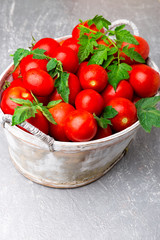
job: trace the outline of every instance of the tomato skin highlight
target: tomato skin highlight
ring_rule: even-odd
[[[157,92],[160,85],[160,74],[152,68],[144,64],[139,64],[134,67],[131,72],[129,81],[133,88],[137,96],[142,97],[140,98],[150,97],[154,96]]]
[[[126,98],[132,101],[133,95],[133,89],[131,85],[128,81],[123,80],[121,81],[120,81],[117,87],[116,92],[114,89],[112,85],[108,84],[107,86],[101,94],[104,100],[105,104],[107,104],[107,102],[113,98],[117,97],[121,97]]]
[[[64,128],[65,123],[66,119],[66,118],[69,114],[69,113],[74,111],[76,109],[73,106],[67,103],[64,103],[62,102],[53,107],[49,109],[50,114],[51,113],[57,124],[58,125],[55,125],[51,123],[49,123],[49,131],[51,136],[57,140],[62,141],[69,141],[69,140],[65,133]]]
[[[32,91],[33,93],[34,94],[38,96],[47,96],[52,93],[52,92],[54,89],[54,81],[52,77],[46,72],[40,69],[31,69],[25,73],[23,77],[23,81],[25,86],[28,90]]]
[[[28,99],[29,100],[32,102],[33,101],[33,97],[32,96],[28,90],[22,87],[12,87],[10,88],[5,90],[1,101],[1,108],[4,114],[9,114],[13,115],[14,113],[15,108],[20,105],[12,101],[10,98],[20,98],[26,100]]]
[[[118,97],[110,100],[107,104],[107,106],[112,106],[118,113],[114,118],[110,119],[111,121],[113,130],[117,132],[121,131],[125,129],[130,126],[137,121],[137,111],[135,105],[130,100],[123,98]]]
[[[53,58],[55,58],[60,61],[61,61],[63,66],[63,70],[68,72],[75,73],[77,70],[79,62],[77,54],[71,49],[70,48],[61,46],[62,47],[57,48],[54,52],[53,54]]]
[[[79,50],[80,45],[79,45],[77,40],[74,38],[69,38],[65,40],[64,41],[62,44],[63,47],[67,47],[73,50],[73,52],[74,50],[77,55]]]
[[[81,85],[83,89],[92,89],[98,92],[100,92],[107,86],[108,80],[108,76],[106,70],[102,67],[96,64],[92,64],[90,65],[84,66],[82,70],[80,72],[79,77]]]
[[[33,47],[32,50],[37,49],[37,48],[46,50],[47,51],[43,54],[50,56],[51,57],[53,57],[54,52],[60,45],[57,41],[51,38],[43,38],[38,41],[36,43]]]
[[[135,39],[139,42],[139,45],[132,44],[124,42],[122,43],[121,50],[122,50],[124,46],[129,45],[129,48],[133,48],[134,46],[135,50],[134,51],[138,52],[142,57],[145,61],[146,60],[149,54],[149,46],[146,40],[143,38],[139,36],[135,36],[134,34]],[[120,57],[122,57],[126,59],[121,61],[131,65],[132,64],[136,63],[136,61],[135,60],[131,60],[125,53],[121,52],[120,55]]]
[[[65,128],[64,126],[66,136],[72,141],[78,142],[87,141],[91,140],[95,135],[97,131],[97,124],[92,114],[84,110],[76,110],[68,114],[68,115],[65,122]]]
[[[82,109],[87,111],[91,113],[95,113],[98,117],[101,114],[104,107],[104,101],[102,97],[99,93],[92,89],[86,89],[84,90],[83,90],[79,93],[78,94],[75,101],[75,105],[77,110],[82,110]]]

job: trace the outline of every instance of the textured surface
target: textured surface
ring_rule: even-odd
[[[160,240],[160,234],[160,130],[153,129],[151,134],[147,134],[140,130],[135,139],[131,144],[127,154],[112,170],[99,180],[85,187],[69,190],[52,189],[35,184],[31,182],[18,173],[11,163],[7,147],[7,143],[3,133],[2,128],[0,128],[0,237],[1,240],[69,240],[102,240],[107,239],[112,240]],[[31,35],[38,39],[45,36],[56,37],[70,33],[72,28],[77,22],[79,18],[85,19],[93,16],[98,13],[103,15],[112,21],[121,18],[125,18],[134,21],[138,27],[141,35],[146,38],[150,44],[151,51],[150,55],[160,68],[160,31],[159,27],[160,17],[160,1],[156,0],[151,1],[147,0],[138,1],[124,0],[120,1],[116,0],[109,1],[105,0],[29,0],[25,1],[19,0],[14,1],[10,0],[0,0],[0,43],[1,41],[0,69],[1,73],[11,62],[10,54],[19,47],[25,47],[30,45]]]

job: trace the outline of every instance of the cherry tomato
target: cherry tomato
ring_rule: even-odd
[[[63,66],[63,70],[66,71],[73,73],[75,73],[77,71],[78,65],[79,63],[77,54],[71,49],[67,47],[60,47],[56,49],[53,54],[53,58],[57,58],[56,59],[61,61]]]
[[[97,29],[95,24],[93,24],[90,26],[88,25],[88,21],[84,21],[86,22],[80,23],[74,27],[73,31],[72,32],[72,37],[76,39],[78,39],[80,35],[80,30],[77,28],[81,27],[79,26],[82,25],[86,27],[89,27],[90,29],[95,31],[99,31],[103,33],[104,33],[104,29],[103,28],[100,30]],[[88,35],[90,34],[85,34]]]
[[[19,78],[15,79],[11,82],[10,87],[19,87],[17,86],[21,87],[24,87],[23,79],[22,78]]]
[[[40,69],[31,69],[25,73],[23,77],[23,81],[25,86],[28,90],[32,91],[33,93],[34,94],[38,96],[45,96],[50,95],[54,88],[54,81],[52,77],[46,72]]]
[[[51,38],[43,38],[41,39],[37,42],[36,43],[32,49],[32,50],[37,49],[37,48],[46,50],[47,51],[43,54],[50,56],[51,57],[53,57],[54,52],[60,45],[57,41]]]
[[[47,67],[46,66],[48,62],[46,59],[33,59],[33,55],[29,55],[25,57],[21,60],[20,64],[20,68],[22,76],[29,70],[32,69],[36,68],[41,69],[45,71],[47,71]]]
[[[51,136],[57,140],[62,141],[69,141],[69,140],[66,135],[64,129],[65,121],[68,114],[69,116],[69,113],[74,111],[75,110],[73,106],[69,104],[65,103],[60,103],[55,106],[49,109],[50,112],[55,120],[57,124],[58,125],[56,125],[49,123],[50,133]]]
[[[83,68],[80,72],[79,77],[81,85],[83,89],[92,89],[98,92],[101,92],[106,86],[108,82],[108,76],[106,70],[102,67],[96,64],[90,64],[92,65],[84,66]]]
[[[21,77],[20,65],[18,65],[18,66],[12,74],[13,78],[13,79],[17,79],[20,75]]]
[[[85,110],[91,113],[95,113],[98,117],[101,114],[104,107],[104,101],[102,97],[99,93],[94,90],[90,89],[86,89],[78,93],[78,94],[76,98],[75,103],[76,109],[81,110]]]
[[[56,88],[55,88],[53,92],[50,97],[49,101],[51,101],[62,100],[63,102],[63,100],[61,96],[58,92]]]
[[[110,136],[111,134],[112,136],[112,131],[110,126],[108,125],[107,124],[107,128],[103,128],[99,127],[98,128],[97,132],[94,138],[95,140],[98,139],[99,139]]]
[[[86,61],[81,63],[80,62],[78,69],[76,73],[76,74],[79,79],[80,73],[85,65],[86,67],[88,63],[88,61]]]
[[[43,103],[44,106],[48,106],[47,105],[49,101],[49,96],[36,96],[36,98],[40,101],[38,102]]]
[[[111,119],[112,127],[114,131],[118,132],[125,129],[126,128],[130,126],[137,121],[137,111],[135,105],[129,100],[125,98],[118,97],[110,100],[107,104],[107,106],[112,106],[118,113],[115,117]]]
[[[141,55],[144,60],[146,60],[147,56],[148,58],[149,52],[149,46],[146,40],[139,36],[135,36],[134,34],[135,39],[138,41],[139,45],[131,44],[124,42],[122,44],[121,48],[122,50],[124,46],[129,45],[129,48],[133,48],[134,47],[136,52],[137,52]],[[125,63],[132,64],[137,62],[135,60],[131,60],[128,56],[127,57],[125,53],[121,52],[120,55],[122,57],[126,59],[124,60],[123,60]]]
[[[117,87],[116,92],[114,89],[112,85],[108,84],[107,86],[102,93],[102,96],[104,100],[105,104],[107,104],[107,102],[111,99],[115,97],[121,97],[126,98],[130,100],[132,100],[133,96],[133,89],[131,85],[128,81],[123,80],[121,81],[120,81]]]
[[[135,104],[135,103],[141,99],[141,98],[135,95],[134,94],[132,102]]]
[[[154,96],[157,92],[160,85],[160,74],[152,68],[144,64],[140,64],[136,66],[132,69],[132,70],[129,81],[133,88],[137,96],[142,97],[150,97]]]
[[[66,135],[71,141],[81,142],[82,141],[88,141],[92,139],[95,135],[97,131],[97,124],[92,114],[84,110],[76,110],[72,112],[68,114],[68,115],[65,122],[65,127],[64,127]]]
[[[31,101],[33,101],[33,98],[29,91],[22,87],[11,87],[13,88],[6,89],[4,92],[1,103],[1,108],[4,113],[5,114],[9,114],[13,115],[14,113],[15,108],[20,105],[12,101],[10,98],[19,98],[27,100],[27,99]]]
[[[62,44],[63,47],[68,47],[76,52],[76,54],[78,54],[79,46],[81,45],[79,45],[77,40],[74,38],[69,38],[65,40],[64,41]]]

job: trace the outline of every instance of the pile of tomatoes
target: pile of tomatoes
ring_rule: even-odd
[[[35,116],[26,120],[45,133],[60,141],[87,141],[102,138],[125,129],[137,121],[137,111],[134,103],[141,98],[151,97],[155,95],[160,85],[160,78],[159,73],[145,64],[139,64],[123,54],[124,61],[132,66],[132,70],[129,72],[130,78],[119,82],[116,90],[109,84],[107,70],[96,64],[88,65],[87,61],[83,62],[79,64],[78,55],[79,43],[78,45],[79,31],[78,25],[72,30],[72,37],[65,40],[60,43],[51,38],[44,38],[35,43],[32,49],[42,49],[46,50],[45,54],[62,62],[63,70],[69,73],[68,85],[70,90],[69,99],[69,103],[64,102],[61,96],[58,92],[55,86],[56,78],[52,78],[47,71],[48,59],[34,59],[32,55],[28,55],[22,59],[19,65],[12,74],[13,80],[10,85],[3,93],[1,103],[1,108],[4,113],[13,115],[16,107],[20,105],[11,100],[11,98],[19,98],[32,101],[34,100],[31,91],[45,107],[49,102],[61,99],[62,101],[49,109],[49,110],[57,124],[56,125],[49,122],[42,113],[38,110]],[[100,118],[106,106],[111,106],[117,111],[117,115],[110,119],[111,125],[108,124],[106,128],[99,126],[96,120],[95,115]],[[142,37],[134,36],[139,43],[139,45],[128,44],[134,48],[146,60],[149,54],[149,45]],[[90,27],[95,31],[99,31],[93,23]],[[98,44],[105,44],[102,40],[98,40]],[[87,26],[87,22],[84,24]]]

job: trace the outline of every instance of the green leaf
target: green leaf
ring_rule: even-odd
[[[35,117],[36,112],[37,114],[36,107],[37,106],[29,106],[25,105],[23,106],[18,106],[15,108],[14,115],[12,117],[12,126],[17,125],[25,121],[25,120],[30,118],[31,117]]]
[[[124,24],[122,25],[121,25],[115,28],[115,32],[117,32],[123,29],[126,25]]]
[[[111,47],[109,51],[108,52],[108,56],[111,55],[115,54],[118,50],[118,48],[116,47]]]
[[[101,30],[104,26],[107,30],[110,24],[111,26],[111,22],[110,22],[102,16],[96,15],[94,18],[88,21],[88,25],[90,26],[94,23],[96,26],[98,30]]]
[[[52,58],[47,64],[47,70],[48,72],[54,69],[55,69],[55,68],[57,65],[57,59],[56,58]]]
[[[134,47],[132,48],[127,48],[130,46],[128,45],[124,47],[123,46],[122,52],[124,52],[127,56],[131,58],[131,60],[135,60],[136,62],[145,63],[145,61],[142,57],[138,52],[136,52]]]
[[[137,109],[137,115],[140,123],[143,128],[146,132],[150,132],[152,128],[152,126],[159,127],[160,127],[160,112],[157,108],[156,110],[156,105],[160,100],[160,96],[154,96],[156,97],[147,98],[143,98],[138,101],[135,105]]]
[[[116,116],[118,113],[112,106],[108,106],[104,108],[104,110],[103,114],[104,118],[109,118],[110,119]]]
[[[138,42],[132,34],[127,30],[117,30],[119,31],[115,31],[117,40],[121,42],[125,42],[137,45],[139,44]]]
[[[34,106],[35,105],[39,104],[39,100],[37,98],[32,92],[31,90],[30,92],[31,94],[34,99],[33,104],[34,102]]]
[[[33,59],[48,59],[48,57],[44,54],[46,51],[47,50],[36,48],[38,49],[35,49],[31,51],[30,50],[30,54],[33,54]]]
[[[112,55],[110,56],[108,56],[106,61],[103,62],[102,67],[106,69],[111,63],[114,59],[114,56]]]
[[[125,63],[117,64],[115,63],[111,65],[106,69],[111,70],[108,73],[108,79],[109,83],[113,86],[114,90],[116,91],[117,86],[120,81],[126,79],[130,78],[129,77],[129,73],[127,72],[132,70],[132,67]]]
[[[26,100],[19,98],[10,98],[12,101],[18,104],[24,105],[27,106],[31,106],[29,107],[33,106],[33,103],[29,100],[28,99]]]
[[[98,124],[101,128],[107,128],[108,124],[111,125],[111,121],[105,118],[96,116],[94,113],[93,115],[96,120]]]
[[[17,67],[22,59],[28,55],[30,55],[30,51],[22,48],[18,48],[20,49],[17,49],[13,56],[14,66],[14,68],[13,73]]]
[[[98,45],[96,41],[92,41],[92,40],[88,38],[81,46],[80,44],[78,55],[79,60],[80,64],[82,62],[87,58],[88,58],[89,55],[93,53],[94,49],[94,47]],[[81,40],[80,43],[82,43]]]
[[[105,59],[106,61],[107,59],[107,53],[110,49],[107,47],[103,45],[99,45],[97,49],[95,50],[94,51],[92,56],[88,63],[88,65],[92,64],[96,64],[101,65]]]
[[[68,84],[69,74],[70,73],[65,72],[61,72],[59,76],[55,81],[55,87],[56,87],[58,92],[61,96],[64,101],[68,103],[69,101],[69,94],[70,92]]]
[[[43,115],[47,118],[47,120],[53,124],[57,125],[55,124],[57,124],[52,115],[47,108],[48,107],[42,106],[38,104],[37,107],[37,109],[41,111]]]
[[[53,107],[60,103],[61,102],[62,102],[61,98],[60,100],[52,101],[48,103],[47,107],[48,109]]]

